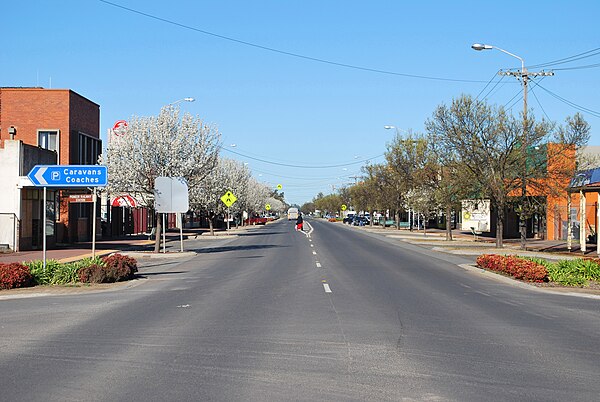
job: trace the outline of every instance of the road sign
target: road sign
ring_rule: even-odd
[[[347,206],[344,204],[341,205],[341,210],[344,211],[347,209]]]
[[[186,213],[189,209],[189,203],[188,186],[183,177],[157,177],[155,180],[155,208],[157,212],[166,213]]]
[[[222,201],[228,208],[236,202],[237,198],[231,191],[227,191],[221,198]]]
[[[107,167],[98,165],[37,165],[29,172],[28,177],[36,187],[103,187],[107,185]]]
[[[265,207],[265,208],[268,212],[271,208],[271,205],[270,204],[266,204]]]

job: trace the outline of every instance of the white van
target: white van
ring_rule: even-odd
[[[298,217],[298,212],[299,214],[298,208],[289,208],[287,213],[288,215],[288,221],[291,220],[296,220]]]

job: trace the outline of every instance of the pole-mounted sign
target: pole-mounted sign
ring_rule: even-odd
[[[98,165],[37,165],[29,172],[28,177],[35,187],[59,187],[63,188],[70,187],[103,187],[107,185],[107,167]]]
[[[46,207],[47,199],[46,191],[47,187],[72,188],[82,188],[92,187],[94,193],[92,197],[93,201],[92,218],[92,257],[95,257],[96,217],[96,187],[105,187],[107,184],[107,167],[98,165],[35,165],[27,176],[36,187],[43,187],[44,191],[44,208]],[[43,262],[44,272],[46,269],[46,224],[47,216],[44,216],[43,233]]]

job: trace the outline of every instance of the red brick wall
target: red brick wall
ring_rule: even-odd
[[[71,157],[71,147],[75,149],[75,155],[77,155],[77,139],[74,133],[80,131],[92,136],[99,138],[99,106],[78,94],[68,89],[17,88],[0,88],[0,147],[3,147],[3,141],[10,138],[8,132],[9,126],[17,127],[17,133],[15,138],[32,145],[38,146],[38,129],[60,129],[60,157],[59,164],[75,163]],[[76,141],[71,141],[73,136]]]

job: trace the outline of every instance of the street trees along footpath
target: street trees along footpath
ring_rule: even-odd
[[[170,105],[162,108],[158,116],[141,117],[131,116],[125,133],[121,136],[113,136],[107,147],[106,152],[101,158],[101,163],[107,165],[109,181],[106,190],[112,193],[130,193],[141,199],[144,205],[153,209],[155,178],[160,177],[184,177],[190,189],[201,184],[204,179],[214,168],[217,162],[220,138],[220,133],[214,125],[204,123],[200,118],[187,113],[180,116],[180,108]],[[159,252],[160,236],[156,235],[155,252]],[[157,234],[161,229],[161,219],[157,219]]]
[[[464,95],[454,100],[450,106],[439,105],[425,125],[431,141],[435,143],[439,149],[443,149],[445,157],[465,167],[468,181],[463,183],[476,198],[490,198],[497,211],[496,226],[496,246],[503,247],[503,229],[505,221],[505,210],[520,195],[524,179],[528,187],[528,194],[533,194],[532,189],[536,187],[536,194],[545,196],[552,191],[564,191],[575,170],[574,153],[576,149],[585,145],[589,138],[589,129],[579,114],[567,121],[567,127],[558,127],[553,123],[543,120],[538,123],[532,113],[525,122],[507,113],[503,107],[490,106],[486,102]],[[516,210],[524,221],[534,209],[530,206],[535,198],[530,196],[519,200]],[[532,157],[533,152],[545,148],[545,154]],[[554,169],[550,166],[560,160],[565,161]],[[573,157],[566,155],[569,151]]]
[[[230,212],[234,214],[241,212],[242,205],[247,197],[247,188],[252,180],[251,173],[247,166],[241,162],[221,157],[217,161],[215,168],[199,183],[190,189],[190,208],[194,210],[206,210],[209,220],[210,233],[214,235],[214,221],[217,216],[224,213],[228,209],[220,199],[227,191],[231,191],[238,199],[230,208]]]

